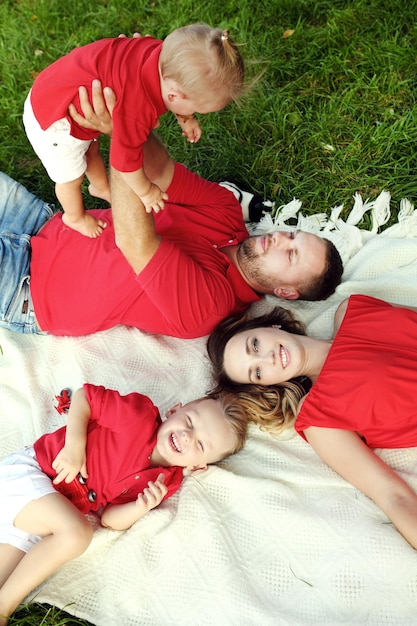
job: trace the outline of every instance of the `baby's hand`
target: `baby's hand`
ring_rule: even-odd
[[[180,123],[180,125],[183,131],[181,135],[185,136],[190,143],[196,143],[200,138],[202,134],[201,128],[199,123],[196,118],[192,118],[187,120]]]
[[[52,464],[52,468],[56,471],[57,475],[53,481],[54,484],[60,484],[64,479],[66,483],[70,483],[80,473],[84,478],[88,477],[86,462],[86,457],[85,446],[83,446],[78,449],[64,446],[57,455]]]
[[[149,192],[145,195],[140,197],[140,198],[144,205],[147,213],[151,213],[153,209],[155,213],[157,213],[164,208],[164,200],[168,200],[168,195],[160,190],[158,186],[152,183],[151,182],[151,187]]]
[[[166,494],[168,490],[167,486],[164,483],[164,474],[162,473],[158,475],[156,482],[149,481],[147,488],[144,489],[143,493],[139,494],[137,498],[137,504],[142,507],[142,505],[146,507],[148,511],[158,506],[161,502]]]
[[[64,213],[61,220],[69,227],[79,232],[83,235],[88,237],[95,238],[101,235],[107,223],[102,220],[98,220],[88,213],[84,212],[81,216],[76,218]]]

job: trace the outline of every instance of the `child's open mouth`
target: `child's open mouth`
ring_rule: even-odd
[[[178,438],[176,434],[175,433],[171,433],[170,438],[171,447],[177,452],[180,453],[182,452],[182,449]]]

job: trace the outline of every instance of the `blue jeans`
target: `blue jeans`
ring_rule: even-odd
[[[41,332],[36,323],[30,293],[30,263],[31,251],[30,242],[31,236],[36,234],[46,221],[50,219],[54,213],[54,207],[45,203],[37,198],[21,185],[0,171],[0,327],[23,333],[37,333]]]

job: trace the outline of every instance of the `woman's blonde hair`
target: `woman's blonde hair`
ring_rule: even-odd
[[[237,401],[246,413],[248,421],[258,426],[271,434],[276,435],[292,428],[297,414],[297,408],[300,401],[307,392],[310,385],[309,378],[302,380],[293,380],[277,385],[272,386],[248,385],[235,385],[241,389],[233,392]]]
[[[213,28],[203,23],[198,23],[176,29],[166,37],[163,43],[160,58],[160,68],[163,78],[172,78],[188,98],[201,99],[207,94],[214,96],[225,105],[232,100],[237,100],[244,92],[244,63],[237,46],[230,38],[227,30]]]

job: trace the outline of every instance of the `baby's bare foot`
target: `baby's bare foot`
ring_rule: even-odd
[[[84,213],[81,217],[76,219],[71,217],[64,213],[62,217],[63,222],[69,227],[75,230],[81,234],[88,237],[92,238],[96,238],[102,234],[103,230],[106,226],[106,222],[102,220],[98,220],[88,213]]]
[[[108,187],[105,189],[101,189],[91,184],[90,184],[88,188],[89,193],[91,196],[99,198],[104,200],[110,203],[110,191]]]

